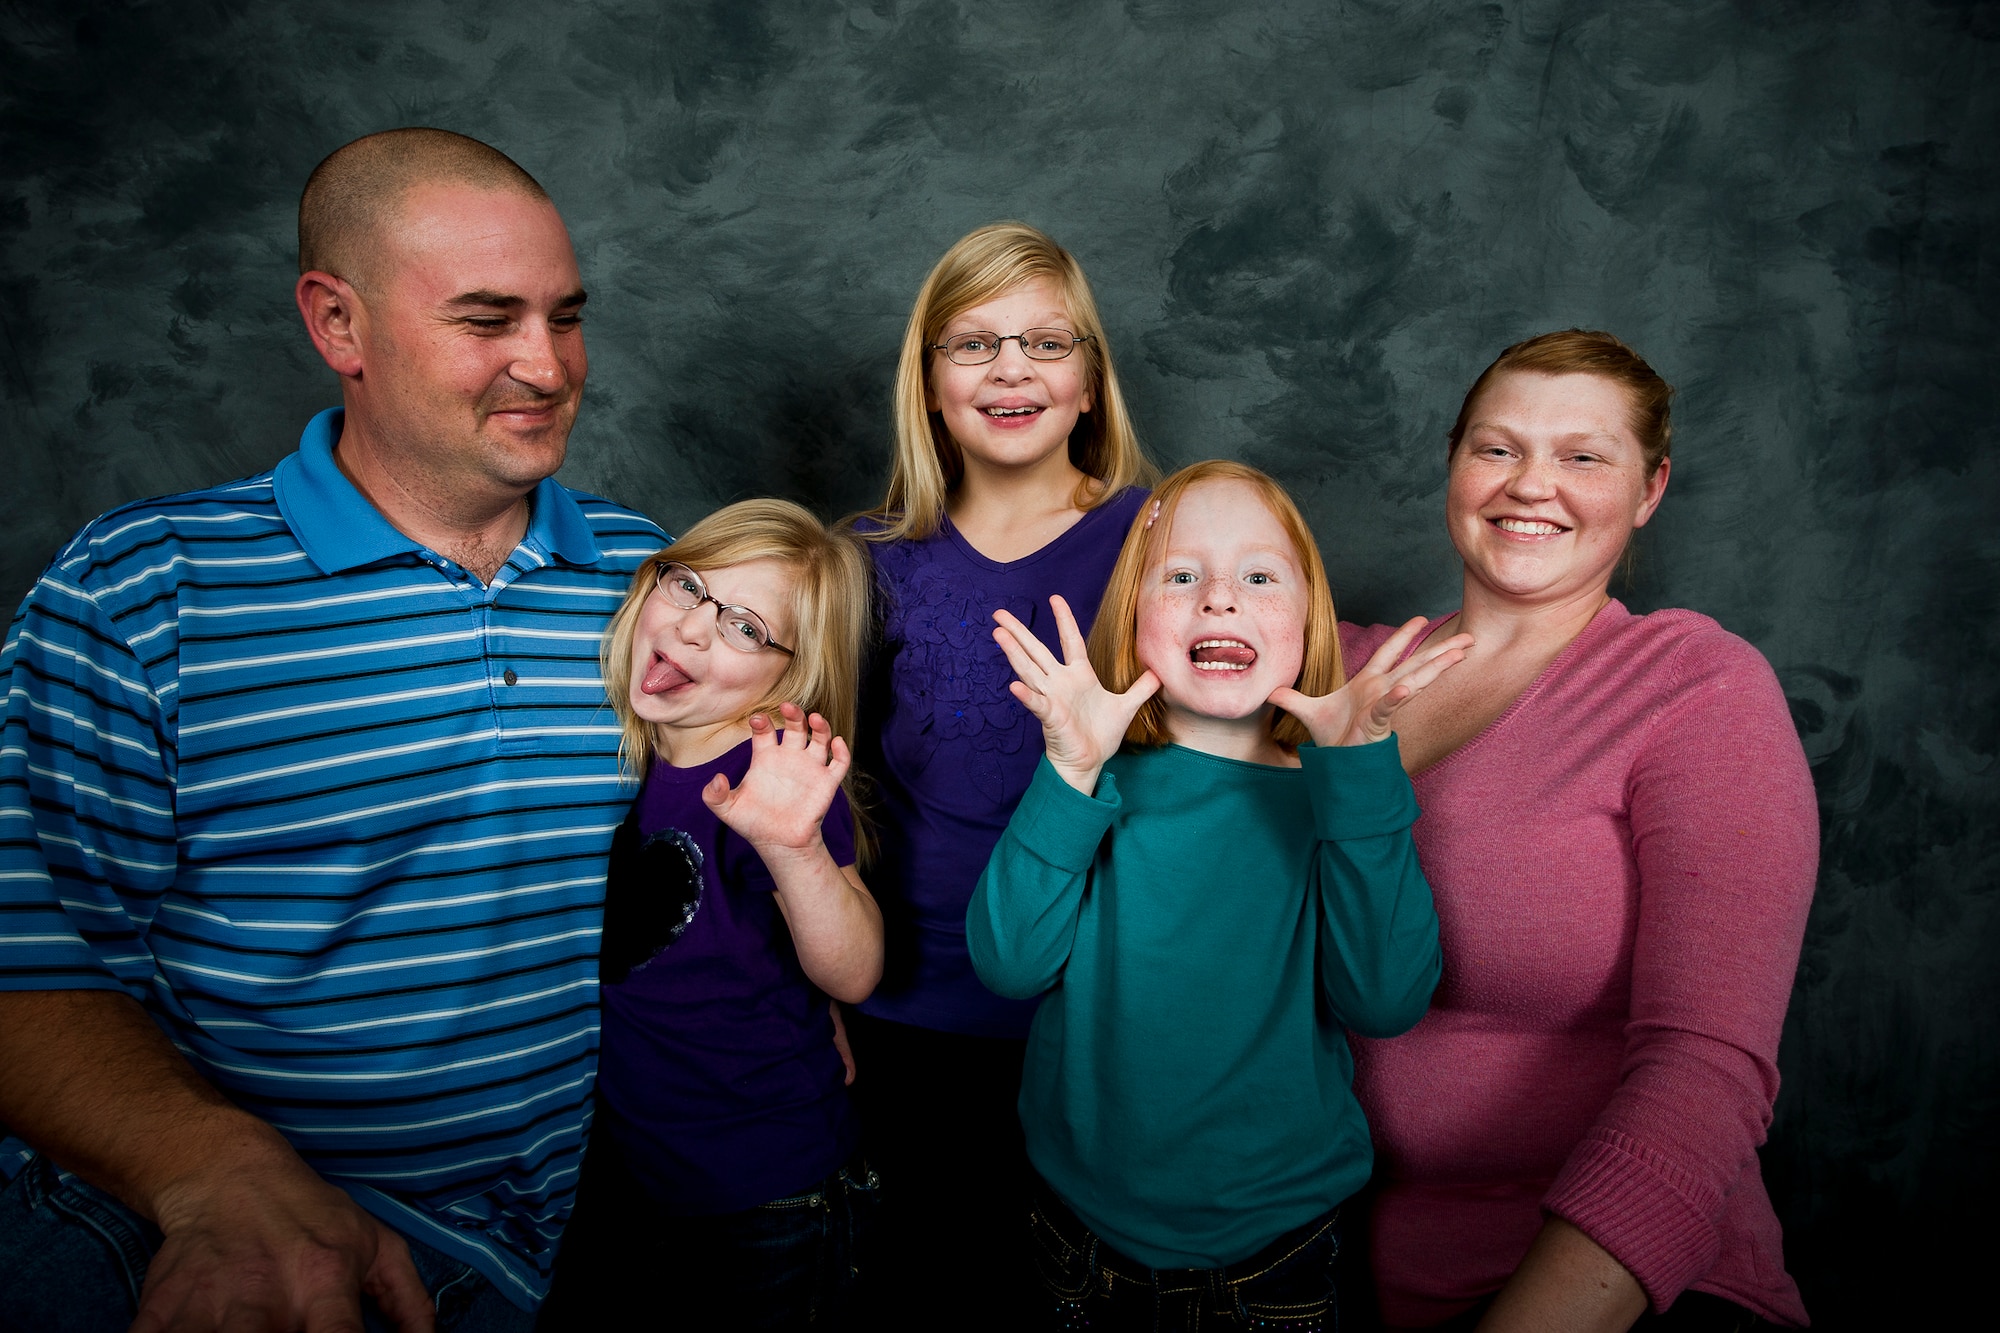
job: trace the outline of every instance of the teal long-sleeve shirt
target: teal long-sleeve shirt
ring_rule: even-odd
[[[1031,1028],[1020,1110],[1031,1161],[1060,1197],[1104,1240],[1152,1268],[1218,1267],[1238,1261],[1353,1195],[1373,1165],[1368,1128],[1351,1090],[1353,1067],[1343,1027],[1371,1037],[1398,1035],[1423,1017],[1440,971],[1437,917],[1409,832],[1418,809],[1393,737],[1372,746],[1302,749],[1297,770],[1237,761],[1178,747],[1119,753],[1106,766],[1093,797],[1076,792],[1044,760],[970,900],[966,936],[977,975],[1002,996],[1045,995]]]

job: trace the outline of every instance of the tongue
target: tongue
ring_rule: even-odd
[[[641,692],[650,695],[661,693],[691,679],[663,658],[656,658],[641,680]]]
[[[1255,650],[1241,643],[1217,646],[1207,646],[1194,649],[1190,658],[1196,663],[1223,663],[1245,666],[1253,664],[1256,658]]]

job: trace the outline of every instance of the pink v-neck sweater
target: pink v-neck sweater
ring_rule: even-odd
[[[1574,1223],[1634,1273],[1656,1311],[1689,1287],[1715,1293],[1786,1325],[1807,1322],[1757,1160],[1779,1084],[1775,1059],[1817,868],[1817,811],[1808,770],[1775,675],[1758,651],[1705,616],[1674,609],[1636,617],[1614,599],[1493,725],[1413,781],[1423,812],[1414,834],[1439,917],[1444,970],[1427,1017],[1402,1038],[1355,1041],[1358,1092],[1379,1153],[1372,1255],[1386,1321],[1420,1327],[1451,1317],[1507,1281],[1549,1213]],[[1391,626],[1341,627],[1350,670],[1388,638]]]

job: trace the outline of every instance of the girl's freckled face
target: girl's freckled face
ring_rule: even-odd
[[[1175,711],[1230,721],[1260,715],[1274,689],[1294,684],[1302,668],[1307,595],[1299,559],[1287,532],[1250,483],[1231,480],[1197,482],[1183,493],[1171,521],[1163,558],[1150,573],[1137,607],[1136,649],[1140,662],[1159,676],[1171,726]]]

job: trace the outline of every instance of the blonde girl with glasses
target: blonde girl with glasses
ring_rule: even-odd
[[[1369,1179],[1371,1137],[1353,1093],[1347,1031],[1393,1036],[1422,1018],[1441,968],[1437,921],[1410,831],[1418,811],[1390,729],[1399,709],[1464,656],[1469,636],[1447,637],[1398,660],[1426,622],[1408,622],[1350,679],[1344,678],[1336,617],[1317,547],[1291,499],[1267,476],[1238,463],[1211,460],[1173,474],[1130,530],[1089,639],[1059,598],[1053,606],[1060,655],[1005,609],[993,634],[1019,678],[1012,694],[1041,722],[1047,752],[972,897],[967,922],[978,974],[1003,995],[1039,995],[1020,1110],[1037,1179],[1030,1249],[1048,1295],[1036,1327],[1112,1330],[1337,1329],[1333,1277],[1343,1203]]]
[[[964,909],[981,869],[1032,775],[1041,744],[1038,726],[1007,692],[1011,673],[985,628],[999,608],[1045,629],[1049,594],[1062,594],[1087,625],[1127,527],[1155,474],[1134,436],[1092,290],[1077,260],[1042,231],[1010,221],[980,228],[950,247],[923,283],[907,326],[895,381],[895,459],[885,503],[858,523],[874,561],[880,638],[865,685],[863,764],[878,790],[882,856],[872,875],[890,925],[884,983],[849,1021],[860,1073],[856,1085],[871,1148],[894,1184],[885,1221],[889,1289],[907,1320],[949,1309],[957,1326],[1015,1327],[1010,1291],[995,1288],[1021,1266],[997,1251],[1015,1242],[1014,1203],[1026,1197],[1015,1099],[1033,1002],[996,996],[974,976],[964,943]],[[968,1222],[962,1199],[975,1188],[990,1203]]]
[[[661,1305],[657,1263],[667,1255],[688,1281],[665,1307],[705,1328],[843,1328],[876,1207],[876,1178],[863,1162],[827,1000],[862,1001],[881,975],[882,917],[857,872],[857,837],[847,791],[869,591],[868,559],[853,536],[782,500],[751,500],[719,510],[642,565],[606,636],[601,657],[629,771],[643,783],[612,848],[601,949],[602,1032],[595,1121],[581,1191],[543,1327],[612,1328],[631,1310]]]

